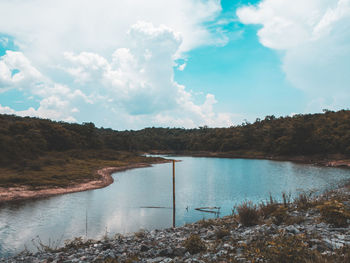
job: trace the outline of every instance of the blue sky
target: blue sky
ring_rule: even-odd
[[[93,121],[97,126],[110,127],[116,129],[138,129],[151,126],[192,128],[207,125],[213,127],[226,127],[269,115],[282,116],[304,113],[321,112],[324,108],[337,110],[349,107],[350,59],[350,0],[311,0],[307,2],[299,0],[263,0],[259,1],[231,0],[183,0],[173,1],[153,0],[113,1],[109,0],[91,1],[76,0],[73,5],[69,0],[23,0],[15,1],[5,0],[0,3],[0,113],[39,117],[79,123]]]

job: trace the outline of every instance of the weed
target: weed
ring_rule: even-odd
[[[288,225],[293,225],[297,224],[298,225],[304,222],[305,221],[305,217],[301,216],[292,216],[294,217],[289,217],[285,218],[285,224]]]
[[[279,205],[276,209],[271,215],[273,218],[273,223],[277,225],[281,225],[282,223],[286,223],[290,217],[287,212],[288,212],[288,208],[283,205]]]
[[[350,219],[350,212],[345,206],[342,202],[333,199],[329,201],[326,201],[322,204],[317,207],[320,211],[321,215],[321,219],[327,223],[331,224],[337,227],[344,227],[348,225],[347,221]]]
[[[254,205],[250,200],[249,202],[245,202],[237,207],[237,210],[239,218],[240,223],[245,226],[252,226],[258,224],[259,220],[259,215],[258,210],[256,205]]]
[[[294,203],[296,204],[298,210],[306,210],[311,207],[312,207],[313,203],[312,202],[311,197],[313,193],[313,192],[308,193],[304,192],[302,193],[300,193],[299,196],[294,199]]]
[[[201,227],[208,228],[208,227],[213,225],[214,224],[213,220],[210,219],[206,220],[204,218],[201,220],[197,222],[199,223]]]
[[[230,235],[230,231],[229,231],[225,229],[220,229],[216,231],[215,234],[217,238],[217,239],[221,239],[226,236],[229,236]]]
[[[205,244],[198,235],[192,234],[184,241],[183,245],[186,249],[186,250],[192,254],[195,254],[206,250],[206,246]]]
[[[90,240],[84,241],[82,237],[75,237],[74,239],[70,240],[66,240],[64,243],[65,245],[63,249],[79,249],[84,247],[93,243],[93,240]]]
[[[245,254],[250,258],[259,258],[264,259],[264,262],[269,262],[278,263],[282,262],[287,263],[298,263],[305,262],[306,259],[314,259],[314,253],[309,249],[304,236],[300,235],[287,236],[287,235],[280,234],[274,238],[270,238],[264,239],[265,238],[260,238],[253,242],[250,246],[246,247]]]
[[[265,219],[266,219],[272,215],[279,206],[277,203],[265,202],[267,203],[262,202],[259,206],[259,214]]]
[[[103,263],[117,263],[119,262],[115,259],[111,258],[108,258],[104,260]]]
[[[282,198],[284,207],[288,207],[290,205],[291,201],[291,193],[282,192]]]
[[[135,237],[136,237],[140,239],[145,237],[146,235],[145,231],[144,230],[140,230],[140,231],[134,233]]]
[[[139,256],[133,256],[131,257],[127,259],[126,259],[125,263],[131,263],[138,262],[141,260],[137,257]],[[118,263],[116,261],[112,263]]]
[[[61,239],[53,240],[49,239],[47,244],[44,243],[39,236],[36,236],[36,238],[32,239],[32,243],[35,248],[40,252],[52,252],[58,250],[59,245],[60,246],[63,236],[63,235],[59,238]]]

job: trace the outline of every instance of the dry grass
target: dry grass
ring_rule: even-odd
[[[204,219],[202,219],[197,222],[199,223],[201,227],[207,228],[213,225],[215,225],[215,221],[212,219],[206,219],[208,220]]]
[[[196,254],[202,252],[206,250],[206,246],[205,244],[198,235],[192,234],[183,242],[183,246],[187,249],[186,250],[192,254]]]
[[[294,199],[294,202],[298,210],[302,210],[302,211],[306,210],[315,205],[315,201],[312,198],[312,192],[308,193],[304,192],[300,194],[299,195],[299,196]]]
[[[273,199],[271,195],[270,196],[270,200],[265,202],[260,203],[259,208],[259,213],[262,218],[265,219],[269,218],[276,210],[279,206],[279,204]]]
[[[28,186],[32,188],[53,187],[63,187],[98,179],[101,177],[95,171],[101,168],[111,166],[118,167],[135,163],[150,163],[162,158],[153,158],[141,156],[132,153],[112,151],[111,150],[87,151],[73,151],[49,153],[35,160],[17,164],[16,167],[7,168],[0,167],[0,187]]]
[[[342,249],[334,250],[332,254],[328,255],[324,255],[319,251],[310,249],[307,237],[303,234],[295,235],[286,235],[281,233],[276,236],[266,236],[258,238],[249,245],[243,247],[245,257],[252,262],[260,262],[256,259],[263,259],[263,262],[278,263],[336,263],[346,263],[350,262],[350,247],[343,247]]]
[[[287,236],[281,234],[276,237],[272,238],[268,237],[269,238],[258,239],[246,248],[245,254],[250,258],[254,258],[258,257],[263,259],[268,262],[272,262],[297,263],[305,262],[305,259],[313,259],[313,256],[309,249],[304,237],[299,235]]]
[[[230,231],[226,229],[220,229],[216,231],[215,234],[215,235],[217,239],[221,239],[225,237],[230,235]]]
[[[257,206],[255,205],[251,202],[244,202],[244,203],[238,206],[237,209],[239,221],[243,226],[251,226],[255,225],[259,223],[259,214]]]
[[[321,215],[321,219],[327,223],[331,224],[337,227],[345,227],[349,224],[347,222],[350,218],[350,212],[345,206],[342,202],[335,199],[331,199],[333,200],[326,201],[317,207],[320,211]]]
[[[288,214],[288,208],[283,205],[279,205],[275,211],[271,214],[273,223],[277,225],[280,225],[287,222],[290,218],[290,216]]]

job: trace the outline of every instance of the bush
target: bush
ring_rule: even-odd
[[[286,207],[288,207],[290,205],[291,201],[291,195],[289,192],[288,194],[284,192],[282,192],[283,205]]]
[[[259,215],[257,207],[251,202],[244,202],[243,204],[238,206],[237,209],[238,214],[240,223],[245,226],[252,226],[258,224],[259,220]]]
[[[200,226],[206,228],[210,227],[210,226],[214,225],[214,224],[213,220],[209,219],[207,220],[203,219],[199,221]]]
[[[230,234],[230,232],[228,230],[224,229],[220,229],[216,231],[215,234],[217,238],[217,239],[221,239],[226,236],[229,236]]]
[[[304,210],[306,210],[312,206],[311,199],[310,200],[312,193],[308,194],[306,193],[302,193],[297,197],[296,197],[294,201],[297,207],[297,209]]]
[[[198,235],[193,234],[185,240],[183,244],[187,251],[191,253],[191,254],[195,254],[206,250],[206,248],[205,244]]]
[[[265,202],[267,203],[262,202],[259,206],[259,214],[265,219],[266,219],[272,215],[279,206],[277,203],[271,203]]]
[[[305,239],[302,235],[294,235],[290,236],[279,234],[278,236],[271,238],[268,237],[267,240],[262,239],[258,239],[251,244],[247,249],[246,254],[254,255],[253,258],[262,258],[267,262],[278,263],[282,262],[287,263],[295,263],[308,262],[310,259],[312,263],[315,258],[315,251],[309,250],[308,245]]]
[[[348,211],[343,203],[336,200],[329,200],[331,201],[326,201],[322,204],[317,207],[320,211],[321,215],[321,219],[327,223],[334,225],[336,227],[344,227],[348,225],[347,221],[350,219],[350,212]]]
[[[279,225],[286,222],[290,217],[287,212],[288,212],[288,208],[287,208],[283,205],[279,205],[276,210],[271,214],[273,217],[273,223],[277,225]]]

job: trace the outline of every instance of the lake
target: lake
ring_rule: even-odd
[[[125,234],[143,229],[151,230],[172,227],[172,163],[156,164],[152,167],[129,170],[113,174],[115,182],[106,188],[52,197],[38,200],[24,201],[2,205],[0,209],[0,256],[5,256],[22,251],[24,247],[33,248],[32,239],[39,237],[45,244],[62,241],[79,236],[85,236],[96,239],[105,235],[112,236],[117,233]],[[314,191],[318,193],[338,187],[350,179],[350,170],[346,169],[322,167],[294,163],[265,160],[187,157],[171,157],[182,161],[176,163],[176,225],[181,225],[205,218],[215,217],[217,215],[194,210],[199,207],[215,206],[220,207],[220,216],[230,215],[234,206],[248,200],[258,203],[269,198],[270,194],[280,200],[282,192],[290,193],[293,198],[303,191]],[[164,208],[145,208],[151,206]]]

